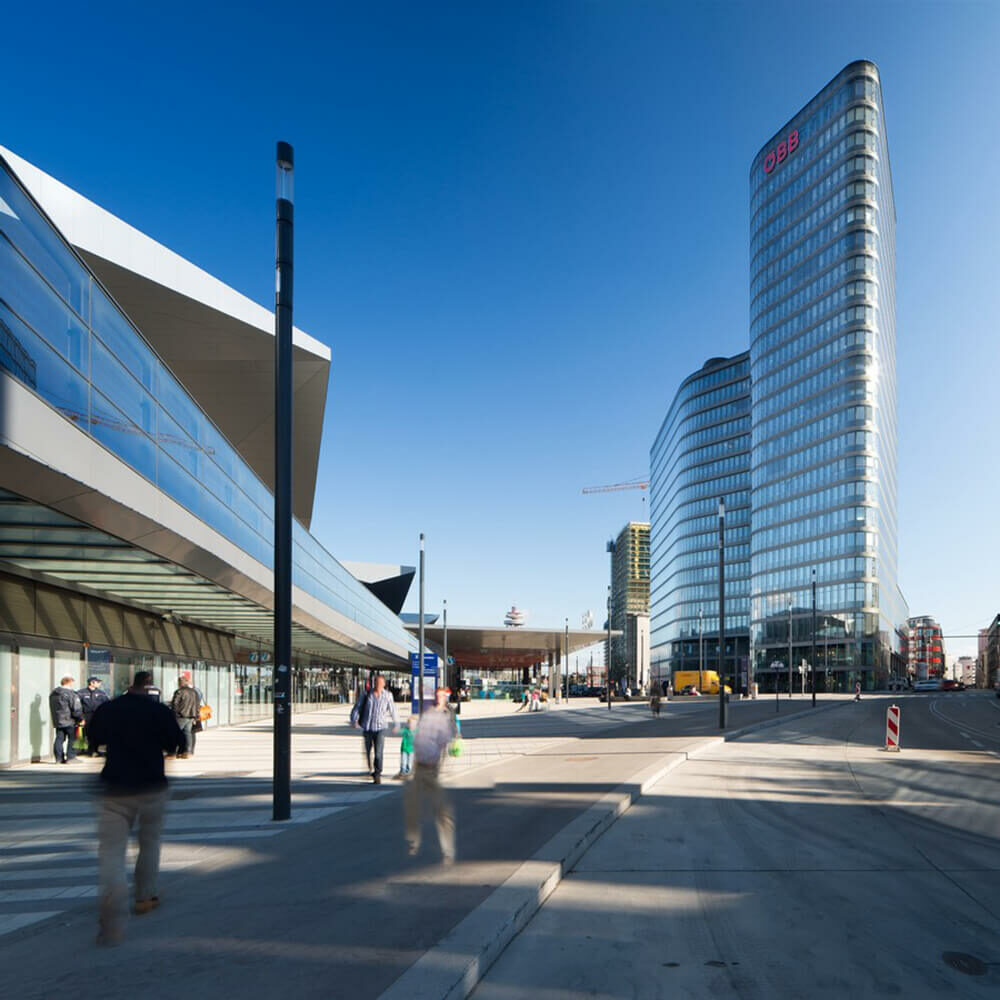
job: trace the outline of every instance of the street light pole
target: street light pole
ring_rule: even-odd
[[[718,565],[719,587],[719,674],[720,678],[719,699],[719,723],[720,729],[725,729],[727,722],[727,707],[725,687],[725,602],[724,579],[724,539],[725,507],[724,498],[720,496],[718,511]]]
[[[610,666],[611,656],[611,587],[610,584],[608,588],[607,609],[607,652],[606,675],[606,694],[609,713],[611,710],[612,691],[611,686],[611,668]]]
[[[704,687],[703,672],[703,608],[699,607],[699,695],[703,692]]]
[[[789,597],[788,608],[788,675],[789,689],[788,696],[791,700],[793,693],[792,642],[792,599]]]
[[[565,620],[565,699],[568,704],[570,693],[570,671],[569,662],[570,650],[569,639],[568,616]]]
[[[458,667],[453,673],[449,662],[448,651],[447,608],[447,601],[443,599],[443,654],[445,675],[448,682],[454,685],[456,696],[456,715],[461,715],[461,684]]]
[[[420,543],[419,562],[419,609],[418,672],[418,684],[417,707],[418,714],[422,714],[424,690],[424,567],[425,560],[424,553],[424,534],[420,533],[419,539]]]
[[[812,644],[811,683],[812,691],[811,695],[812,707],[816,707],[816,664],[817,646],[816,642],[817,636],[816,602],[816,571],[814,567],[812,571]]]
[[[275,302],[275,465],[273,583],[274,597],[274,659],[273,700],[274,704],[273,761],[273,821],[289,820],[291,803],[290,782],[291,727],[292,525],[293,361],[292,340],[293,270],[293,147],[287,143],[278,141],[276,155],[276,279]]]
[[[608,540],[607,545],[607,551],[609,555],[609,571],[610,581],[608,589],[607,648],[607,698],[609,712],[611,709],[612,690],[611,673],[611,629],[612,599],[614,576],[613,562],[616,545],[615,540]]]

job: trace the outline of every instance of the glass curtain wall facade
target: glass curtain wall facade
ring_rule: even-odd
[[[872,62],[852,62],[763,146],[751,167],[750,369],[752,382],[751,519],[751,623],[755,669],[761,688],[774,690],[786,670],[791,629],[794,663],[810,659],[816,643],[818,690],[849,690],[857,679],[867,688],[883,683],[896,666],[906,612],[897,586],[895,290],[895,213],[879,75]],[[814,637],[811,584],[816,574],[816,633]]]
[[[719,670],[718,500],[725,498],[726,674],[745,670],[749,641],[750,533],[750,357],[745,352],[732,358],[713,358],[681,384],[652,447],[650,462],[650,635],[652,683],[663,684],[678,670],[698,670],[702,657],[705,670]]]

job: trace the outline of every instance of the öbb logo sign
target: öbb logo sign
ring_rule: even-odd
[[[799,142],[799,134],[797,130],[794,130],[788,134],[787,138],[779,142],[776,147],[767,154],[764,163],[764,169],[765,173],[769,174],[774,170],[776,166],[782,162],[797,149]]]

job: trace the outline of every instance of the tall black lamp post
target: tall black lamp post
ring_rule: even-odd
[[[727,702],[725,688],[725,601],[724,578],[724,539],[725,507],[724,498],[720,496],[718,511],[718,566],[719,588],[719,679],[719,723],[720,729],[725,729],[727,724]]]
[[[812,707],[816,707],[816,667],[817,645],[817,621],[816,598],[817,593],[816,586],[816,571],[814,567],[812,571],[812,640],[811,673],[811,684],[812,692],[811,697]]]
[[[274,658],[273,697],[274,707],[273,758],[273,821],[290,819],[291,648],[292,576],[292,477],[293,365],[292,342],[293,268],[293,149],[289,143],[278,142],[276,160],[276,280],[275,303],[275,407],[274,572]]]

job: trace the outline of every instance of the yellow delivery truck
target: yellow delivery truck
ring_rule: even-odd
[[[689,685],[693,686],[703,694],[710,694],[717,695],[719,691],[719,674],[713,670],[695,671],[675,671],[673,685],[675,693],[679,694]],[[725,692],[731,693],[730,685],[725,685]]]

